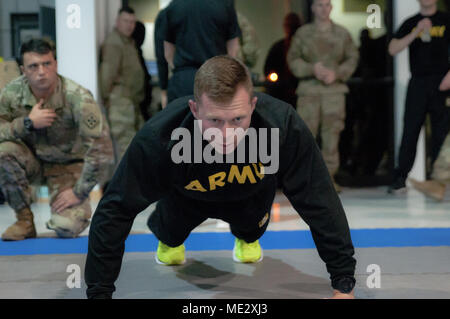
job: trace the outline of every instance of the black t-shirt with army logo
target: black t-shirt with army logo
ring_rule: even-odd
[[[439,11],[431,16],[424,16],[420,13],[406,20],[400,27],[394,36],[395,38],[400,39],[411,33],[417,26],[420,21],[425,18],[429,18],[432,23],[432,28],[430,32],[431,40],[430,42],[423,41],[420,34],[412,43],[409,48],[410,60],[410,69],[413,76],[444,75],[449,69],[449,59],[448,57],[450,41],[450,14]]]
[[[265,126],[261,118],[256,114],[252,118],[250,129],[257,134],[247,134],[236,150],[228,155],[217,153],[206,140],[202,139],[200,150],[210,155],[214,162],[208,163],[206,158],[198,158],[196,163],[194,147],[195,143],[201,143],[196,140],[194,130],[198,137],[202,135],[192,115],[188,115],[188,124],[186,128],[190,134],[191,155],[188,161],[171,166],[173,184],[177,191],[187,197],[198,200],[212,202],[237,201],[249,199],[255,194],[267,191],[272,188],[270,184],[276,184],[275,174],[265,175],[263,166],[270,164],[262,160],[258,151],[259,139],[258,132],[265,129],[269,142],[272,131]],[[263,157],[272,156],[272,151],[269,145]],[[181,139],[174,143],[182,143]],[[237,152],[242,152],[240,157]]]

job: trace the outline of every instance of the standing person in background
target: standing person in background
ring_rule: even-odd
[[[293,36],[296,32],[303,24],[299,16],[295,13],[290,13],[285,16],[283,26],[285,38],[278,41],[272,46],[265,61],[264,72],[266,78],[271,74],[275,73],[278,77],[275,82],[266,82],[266,93],[272,96],[282,100],[290,104],[295,108],[297,101],[296,91],[298,84],[298,80],[292,73],[289,68],[287,61],[287,54],[291,45],[291,41]]]
[[[169,67],[167,62],[165,58],[164,49],[164,38],[167,31],[166,9],[162,9],[158,14],[155,21],[154,37],[155,57],[156,55],[158,74],[159,84],[161,91],[161,106],[164,110],[167,104],[167,93],[169,73]]]
[[[300,81],[297,91],[298,97],[297,110],[315,137],[320,132],[322,140],[322,153],[333,181],[340,164],[338,147],[341,132],[344,128],[346,100],[345,94],[350,91],[345,83],[355,71],[358,63],[359,53],[348,31],[344,28],[334,23],[329,17],[332,9],[331,0],[314,0],[311,8],[314,15],[314,22],[301,27],[292,38],[291,46],[288,52],[287,60],[291,71]],[[337,192],[341,188],[334,182]]]
[[[141,22],[137,20],[135,29],[132,35],[133,40],[134,39],[138,52],[139,60],[144,71],[144,98],[140,104],[139,103],[139,108],[142,116],[145,121],[149,120],[151,116],[149,112],[149,108],[152,101],[152,87],[151,82],[152,78],[148,71],[143,54],[142,46],[145,40],[146,34],[146,30],[145,25]]]
[[[260,47],[255,28],[243,14],[237,11],[238,24],[241,31],[240,44],[240,49],[238,53],[237,58],[242,62],[250,69],[254,67],[257,63],[260,52]]]
[[[169,81],[168,88],[168,103],[178,98],[193,94],[194,78],[198,69],[206,60],[217,55],[228,54],[233,57],[237,56],[239,49],[239,36],[241,35],[233,2],[229,0],[173,0],[166,9],[167,28],[164,42],[165,56],[168,63],[173,70],[173,74]]]
[[[133,8],[124,7],[119,10],[115,28],[107,37],[101,48],[100,66],[99,77],[101,95],[103,99],[111,129],[111,135],[113,140],[115,151],[115,165],[117,166],[132,139],[143,124],[143,120],[139,106],[144,99],[145,95],[145,72],[142,66],[139,58],[139,54],[132,36],[135,29],[136,19]]]
[[[418,138],[427,114],[430,114],[432,134],[431,159],[432,164],[436,159],[442,144],[450,128],[450,108],[445,106],[445,100],[450,88],[450,77],[448,55],[448,50],[450,42],[450,15],[437,10],[437,0],[419,0],[420,6],[420,12],[403,23],[389,44],[389,53],[394,56],[409,47],[410,68],[412,76],[409,83],[405,106],[403,134],[396,167],[394,173],[394,179],[388,190],[388,194],[405,188],[405,181],[414,164]]]

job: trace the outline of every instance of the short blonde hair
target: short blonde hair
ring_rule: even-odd
[[[204,63],[196,73],[194,85],[194,96],[197,102],[200,102],[201,95],[205,94],[212,100],[216,102],[223,103],[229,102],[233,98],[236,93],[237,89],[241,86],[245,88],[249,94],[251,99],[253,96],[253,85],[250,73],[245,65],[236,59],[226,55],[222,55],[211,58]]]

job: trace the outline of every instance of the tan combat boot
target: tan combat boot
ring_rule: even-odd
[[[428,196],[438,201],[442,201],[444,198],[446,187],[446,185],[440,182],[433,180],[426,181],[422,182],[416,180],[412,178],[409,178],[409,180],[413,186],[414,188]]]
[[[29,208],[25,208],[16,213],[17,222],[8,228],[2,235],[2,240],[7,241],[18,241],[23,240],[27,238],[34,238],[37,236],[33,219],[33,214]]]

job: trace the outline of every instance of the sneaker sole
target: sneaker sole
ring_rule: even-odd
[[[233,249],[233,260],[238,263],[257,263],[263,260],[263,251],[261,248],[261,254],[260,258],[256,261],[252,262],[244,262],[240,260],[236,257],[235,250],[235,246]]]
[[[176,266],[185,264],[186,260],[185,258],[181,263],[173,264],[168,264],[163,262],[159,260],[156,253],[155,254],[155,262],[156,260],[157,264],[161,265],[170,266]]]

